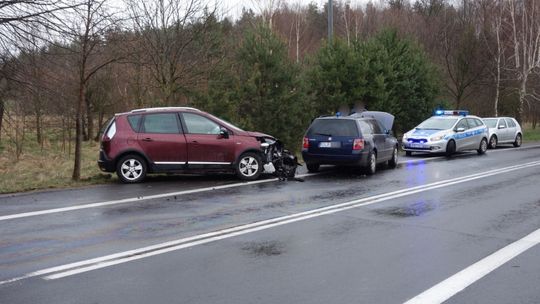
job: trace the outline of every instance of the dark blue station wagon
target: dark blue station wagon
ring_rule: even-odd
[[[370,175],[375,173],[377,164],[387,162],[389,166],[393,168],[397,166],[398,158],[398,141],[391,133],[394,116],[386,112],[367,111],[343,117],[336,116],[328,117],[321,117],[314,120],[308,129],[303,140],[302,155],[309,172],[317,172],[320,165],[336,165],[359,166],[365,169],[366,173]]]

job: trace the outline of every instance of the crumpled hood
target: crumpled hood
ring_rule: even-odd
[[[263,137],[275,139],[276,138],[270,135],[259,132],[249,131],[245,131],[246,135],[256,137]]]

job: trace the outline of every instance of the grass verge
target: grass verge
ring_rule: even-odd
[[[14,149],[6,143],[1,143],[0,154],[0,193],[9,193],[51,188],[62,188],[75,187],[110,182],[111,175],[102,173],[97,166],[97,160],[99,149],[99,144],[95,142],[84,142],[82,148],[81,181],[73,181],[71,178],[73,170],[74,158],[73,153],[69,154],[63,151],[58,144],[45,144],[43,148],[36,143],[25,142],[23,152],[17,161],[15,154]]]
[[[527,142],[536,141],[540,141],[540,127],[538,127],[535,129],[534,130],[530,124],[527,124],[523,126],[523,140]]]

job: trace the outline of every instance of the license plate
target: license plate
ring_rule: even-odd
[[[408,145],[412,148],[426,148],[427,146],[421,143],[411,143]]]
[[[331,148],[332,146],[332,142],[320,142],[319,145],[320,148]]]

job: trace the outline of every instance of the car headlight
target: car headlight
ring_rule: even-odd
[[[430,138],[431,141],[438,141],[442,140],[445,136],[446,135],[438,135],[440,136],[435,136]]]
[[[408,133],[406,133],[404,134],[402,139],[405,141],[408,139]]]

